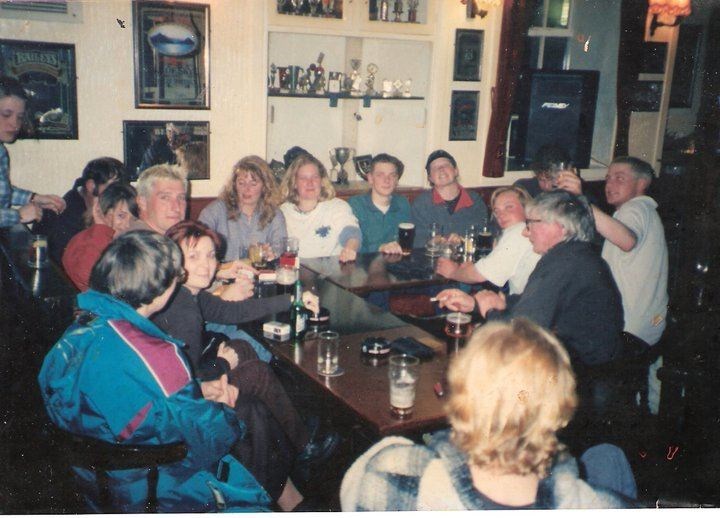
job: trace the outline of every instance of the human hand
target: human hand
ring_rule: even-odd
[[[101,210],[98,198],[93,198],[92,213],[93,223],[96,224],[108,225],[109,226],[107,221]]]
[[[447,242],[451,244],[459,244],[463,242],[463,238],[459,235],[456,233],[451,233],[447,238]]]
[[[402,254],[402,249],[397,241],[387,243],[383,244],[379,247],[379,252],[384,254],[395,255]]]
[[[219,295],[223,300],[230,301],[241,301],[252,297],[254,293],[254,280],[245,275],[240,275],[233,283],[223,286]]]
[[[506,301],[504,293],[498,293],[488,290],[482,290],[474,295],[474,298],[477,303],[478,310],[483,317],[486,317],[487,312],[491,310],[502,310],[506,309]]]
[[[218,346],[217,357],[225,359],[228,363],[231,370],[236,368],[239,363],[239,359],[236,351],[232,347],[227,347],[225,341]]]
[[[302,295],[302,299],[303,303],[307,309],[311,311],[316,315],[320,312],[319,301],[319,297],[315,294],[310,291],[304,291]]]
[[[557,188],[564,190],[576,195],[582,195],[582,183],[580,177],[571,170],[562,170],[557,177]]]
[[[23,223],[28,223],[34,221],[40,221],[42,218],[42,210],[39,206],[34,203],[29,203],[19,208],[20,222]]]
[[[357,251],[351,248],[346,246],[342,250],[339,257],[339,261],[343,263],[355,261],[357,255]]]
[[[450,259],[443,257],[439,257],[437,263],[436,272],[437,274],[449,279],[452,279],[455,274],[459,268],[459,265]]]
[[[269,262],[274,260],[276,257],[275,252],[272,247],[269,243],[265,243],[261,245],[261,246],[264,252],[265,259]]]
[[[57,213],[60,213],[66,209],[66,203],[64,199],[56,195],[45,195],[35,194],[33,199],[33,203],[41,207],[39,208],[52,210]]]
[[[217,380],[200,382],[202,394],[205,399],[225,404],[232,408],[235,406],[239,391],[236,387],[228,384],[228,379],[226,374],[224,374]]]
[[[245,275],[250,272],[253,276],[257,274],[257,270],[250,265],[240,260],[229,261],[231,262],[222,263],[219,268],[216,277],[220,279],[237,279],[241,274]]]
[[[440,292],[436,297],[440,307],[449,309],[452,311],[458,311],[468,313],[472,311],[475,306],[475,302],[472,296],[458,289],[447,289]]]

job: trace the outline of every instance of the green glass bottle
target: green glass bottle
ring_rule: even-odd
[[[302,300],[302,286],[300,280],[298,279],[295,284],[295,292],[294,299],[291,305],[290,312],[290,325],[291,329],[290,340],[296,343],[302,340],[305,335],[307,327],[307,313]]]

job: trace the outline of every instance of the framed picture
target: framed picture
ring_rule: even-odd
[[[697,58],[700,54],[700,48],[702,32],[702,26],[698,25],[681,25],[678,39],[678,43],[670,94],[670,102],[669,106],[672,108],[689,108],[692,106],[693,94],[697,72]]]
[[[372,159],[372,155],[361,155],[353,157],[354,166],[358,175],[364,180],[366,180],[367,173],[369,172]]]
[[[135,71],[135,103],[137,108],[172,108],[209,109],[209,6],[202,4],[189,4],[170,2],[155,2],[135,0],[133,4]]]
[[[77,106],[77,92],[75,66],[75,45],[69,44],[36,42],[0,39],[0,73],[18,79],[22,84],[30,97],[27,110],[33,121],[35,132],[33,137],[41,139],[78,139]]]
[[[450,119],[449,141],[463,141],[476,140],[477,136],[478,104],[479,96],[479,91],[452,91]]]
[[[654,74],[662,74],[664,73],[667,48],[667,43],[649,42],[644,42],[642,49],[642,57],[640,63],[639,73]]]
[[[126,167],[131,173],[131,180],[136,180],[141,171],[151,166],[164,163],[177,164],[186,169],[188,180],[209,179],[209,123],[194,121],[123,121],[124,147],[124,160]]]
[[[455,51],[454,70],[453,81],[480,81],[481,77],[481,61],[483,41],[483,31],[479,30],[457,29],[455,39]]]

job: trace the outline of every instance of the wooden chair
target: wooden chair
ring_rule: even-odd
[[[185,459],[188,450],[184,443],[178,442],[160,445],[136,445],[108,442],[86,436],[71,433],[52,426],[48,433],[52,446],[62,453],[70,466],[88,469],[94,472],[99,496],[98,503],[102,512],[119,512],[113,505],[108,471],[145,468],[148,472],[147,477],[148,490],[145,506],[145,512],[157,512],[157,502],[158,467]]]

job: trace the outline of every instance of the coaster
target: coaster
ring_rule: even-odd
[[[323,374],[318,372],[318,375],[324,377],[329,377],[327,378],[334,377],[338,377],[344,374],[345,370],[341,367],[339,367],[337,371],[335,373],[331,374]]]

